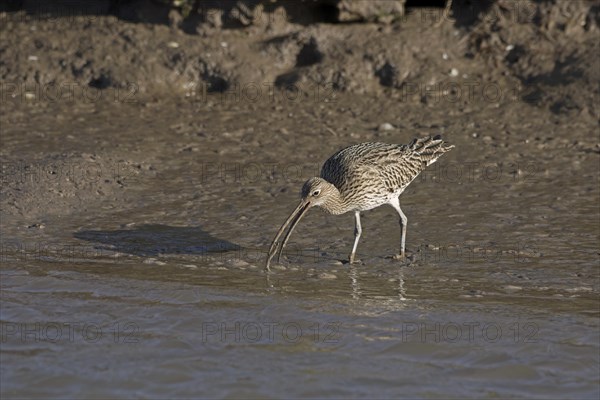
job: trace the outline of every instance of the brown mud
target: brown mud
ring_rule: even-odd
[[[598,2],[497,2],[475,13],[454,7],[454,18],[439,17],[443,9],[409,9],[398,18],[377,18],[369,22],[295,21],[290,7],[242,27],[202,22],[168,13],[165,21],[142,20],[138,14],[96,15],[44,18],[17,10],[4,13],[0,48],[1,106],[2,350],[2,397],[275,397],[460,397],[595,398],[598,394],[600,216],[599,211]],[[283,262],[267,274],[262,270],[267,247],[278,228],[297,203],[301,183],[318,173],[323,161],[341,147],[364,141],[406,143],[416,136],[438,134],[455,146],[413,182],[400,199],[408,219],[407,247],[413,262],[403,264],[388,258],[399,250],[399,228],[394,209],[384,207],[364,213],[358,265],[343,264],[353,241],[353,217],[311,210],[296,229]]]

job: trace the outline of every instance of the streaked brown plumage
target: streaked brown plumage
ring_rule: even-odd
[[[266,265],[267,271],[279,243],[279,238],[287,226],[291,225],[279,249],[278,262],[285,246],[295,227],[305,213],[313,206],[318,206],[335,215],[342,214],[351,211],[355,212],[355,241],[349,260],[353,263],[357,245],[362,231],[359,212],[372,209],[384,204],[389,204],[396,209],[400,217],[401,233],[400,259],[405,257],[405,240],[407,219],[400,208],[399,196],[424,168],[436,161],[439,156],[448,151],[455,146],[445,144],[439,135],[432,138],[426,137],[415,139],[408,145],[403,145],[369,142],[358,144],[342,149],[329,158],[323,165],[320,176],[311,178],[302,186],[301,201],[279,230],[269,249]]]

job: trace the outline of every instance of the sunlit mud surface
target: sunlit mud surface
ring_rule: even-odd
[[[1,316],[2,335],[1,394],[23,397],[238,397],[437,398],[456,397],[597,398],[599,391],[599,249],[597,124],[569,118],[522,102],[438,107],[359,96],[286,101],[284,96],[253,102],[209,97],[200,101],[142,98],[136,102],[4,103],[2,109],[2,219]],[[312,209],[295,230],[284,258],[267,273],[263,270],[266,250],[277,229],[296,205],[302,182],[318,173],[322,162],[341,147],[364,141],[407,143],[415,136],[438,133],[457,147],[442,157],[408,188],[400,200],[408,219],[407,245],[410,262],[392,260],[399,247],[399,225],[394,209],[385,206],[363,214],[363,235],[357,251],[360,264],[346,264],[353,237],[353,215],[332,216]],[[376,129],[384,122],[394,125],[392,130]]]

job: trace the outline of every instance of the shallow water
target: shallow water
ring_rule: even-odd
[[[599,391],[598,175],[598,154],[567,147],[561,140],[571,129],[531,107],[483,108],[464,118],[410,104],[380,105],[371,98],[341,98],[336,106],[317,104],[209,104],[167,103],[66,105],[62,104],[13,105],[3,113],[3,178],[1,309],[2,346],[1,391],[6,397],[279,397],[562,398],[597,398]],[[401,201],[409,222],[407,244],[412,262],[399,263],[388,257],[397,252],[399,229],[393,209],[384,207],[364,213],[358,265],[343,264],[352,243],[353,216],[310,211],[294,233],[284,260],[269,273],[263,271],[265,251],[274,233],[297,203],[299,186],[339,147],[366,140],[406,143],[415,135],[441,131],[457,148],[440,159],[402,195]],[[385,134],[372,129],[384,120],[402,128]],[[524,142],[544,130],[555,141]],[[474,131],[494,134],[492,141],[473,138]],[[401,123],[393,119],[401,105],[407,118]],[[587,137],[594,127],[582,126],[576,134]],[[522,125],[524,114],[537,123]],[[498,126],[513,133],[507,136],[496,132]]]

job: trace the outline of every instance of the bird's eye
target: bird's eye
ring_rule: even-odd
[[[315,190],[312,194],[312,196],[316,196],[315,197],[319,195],[320,194],[320,190]]]

